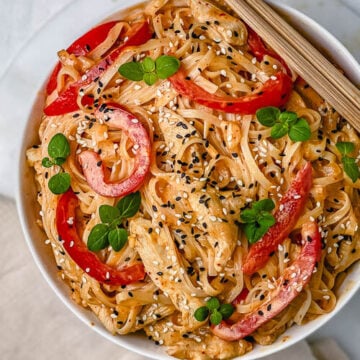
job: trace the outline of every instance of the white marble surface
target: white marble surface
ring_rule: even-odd
[[[0,197],[0,242],[3,244],[13,240],[14,244],[1,253],[0,281],[4,285],[0,303],[0,358],[6,360],[49,359],[71,359],[75,360],[86,359],[136,359],[131,354],[108,342],[89,330],[67,311],[47,286],[35,266],[24,244],[14,210],[13,202]],[[15,56],[21,56],[21,48],[31,36],[62,8],[75,0],[60,0],[56,1],[42,0],[0,0],[0,79]],[[358,60],[360,60],[360,0],[281,0],[305,13],[317,21],[342,41]],[[325,337],[333,337],[353,360],[360,359],[360,294],[357,294],[343,311],[325,326],[309,338],[310,342]],[[13,146],[4,135],[9,124],[9,118],[0,117],[0,151],[3,161],[0,162],[0,194],[13,197],[14,171],[10,170],[15,163],[11,149],[16,145],[16,139],[10,139]],[[15,286],[11,291],[7,291],[9,284]],[[90,348],[84,344],[93,344]],[[305,360],[310,359],[304,355]]]

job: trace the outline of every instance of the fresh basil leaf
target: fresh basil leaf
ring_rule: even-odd
[[[109,229],[108,225],[104,224],[96,224],[92,229],[88,237],[87,246],[89,250],[94,251],[94,252],[99,251],[107,247],[108,245],[108,237]]]
[[[234,308],[232,304],[222,304],[219,309],[219,311],[222,315],[224,319],[228,319],[234,312],[235,309]]]
[[[296,123],[291,126],[289,132],[289,136],[291,140],[296,142],[299,141],[306,141],[310,139],[311,135],[311,131],[310,127],[308,123],[304,118],[300,118]]]
[[[48,155],[54,159],[59,158],[67,158],[70,154],[70,146],[68,141],[66,137],[61,133],[57,133],[57,134],[53,136],[48,145]]]
[[[140,207],[141,201],[141,197],[140,192],[137,192],[130,194],[122,198],[116,205],[120,212],[120,216],[123,218],[129,218],[134,216],[138,211]]]
[[[129,62],[120,66],[118,70],[121,75],[127,79],[134,81],[139,81],[143,80],[144,72],[142,67],[140,63],[138,62]]]
[[[148,85],[150,86],[154,84],[158,80],[158,76],[154,73],[145,73],[143,77],[144,82]]]
[[[203,307],[200,307],[194,312],[194,316],[196,320],[201,322],[206,320],[206,319],[209,315],[209,309],[205,306],[201,306]]]
[[[343,155],[347,155],[351,153],[355,150],[355,144],[351,142],[338,142],[337,141],[336,146],[339,152]]]
[[[155,71],[155,62],[152,58],[148,57],[146,57],[142,62],[141,64],[143,72],[146,73],[150,73]]]
[[[275,204],[273,200],[268,198],[267,198],[260,200],[252,204],[252,208],[258,211],[271,211],[275,208]]]
[[[213,297],[209,299],[206,303],[207,308],[211,311],[213,311],[219,309],[220,305],[220,304],[219,300],[215,297]]]
[[[42,166],[46,168],[49,168],[55,164],[47,157],[46,157],[42,159]]]
[[[241,220],[245,223],[248,223],[255,222],[257,218],[257,214],[258,212],[257,210],[252,208],[253,209],[246,209],[241,212],[240,215]]]
[[[63,164],[66,160],[66,158],[59,157],[54,159],[54,164],[59,166]]]
[[[278,139],[284,136],[288,133],[289,129],[289,127],[287,123],[277,123],[272,127],[271,132],[271,137],[275,139]]]
[[[261,124],[265,126],[270,127],[274,126],[279,117],[281,113],[279,109],[275,107],[265,107],[256,111],[256,116],[258,120]]]
[[[294,112],[289,111],[285,111],[281,113],[279,117],[280,122],[285,122],[289,124],[290,125],[294,124],[297,121],[298,117],[296,113]]]
[[[273,215],[271,213],[267,212],[262,212],[259,214],[258,221],[261,225],[265,227],[265,226],[269,228],[275,224],[275,219]]]
[[[119,208],[108,205],[101,205],[99,208],[99,214],[100,218],[103,223],[110,223],[119,218],[120,217],[120,213]]]
[[[214,310],[210,316],[210,321],[213,325],[217,325],[220,324],[223,318],[222,314],[217,310]]]
[[[248,240],[251,244],[256,242],[262,238],[268,230],[269,226],[264,225],[258,222],[253,222],[255,223],[249,223],[244,225],[244,231],[246,236]]]
[[[108,239],[110,244],[114,251],[119,251],[123,248],[126,243],[128,239],[128,234],[126,230],[122,228],[118,228],[111,230],[108,234]]]
[[[342,161],[344,168],[345,173],[349,176],[351,180],[355,183],[360,176],[360,173],[359,168],[354,158],[351,158],[347,156],[343,156]]]
[[[163,55],[159,57],[158,57],[155,62],[156,66],[156,72],[159,78],[161,79],[165,79],[169,77],[177,72],[180,66],[180,62],[176,57],[167,55]]]
[[[51,192],[57,195],[60,194],[64,193],[69,189],[71,181],[70,175],[67,173],[58,173],[50,178],[49,183],[48,181],[48,186]]]

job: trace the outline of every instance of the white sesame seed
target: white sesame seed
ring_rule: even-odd
[[[90,272],[90,268],[88,267],[84,270],[88,273]]]

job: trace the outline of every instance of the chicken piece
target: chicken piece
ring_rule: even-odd
[[[210,21],[219,34],[228,44],[241,46],[245,44],[247,40],[247,30],[245,24],[240,20],[232,16],[225,11],[224,11],[210,3],[202,0],[190,0],[190,7],[192,11],[193,16],[200,22],[206,23]]]
[[[227,218],[224,214],[224,208],[218,196],[215,191],[211,189],[207,189],[207,193],[199,192],[190,193],[188,200],[193,211],[193,216],[202,221],[199,221],[197,226],[207,234],[204,237],[211,247],[215,254],[214,267],[217,272],[222,272],[227,262],[231,257],[236,245],[238,231],[238,227],[231,221],[227,223]]]
[[[207,295],[200,289],[193,285],[185,270],[186,266],[186,262],[176,248],[169,230],[165,227],[157,234],[148,230],[151,228],[151,222],[142,218],[138,218],[130,222],[130,233],[136,236],[136,248],[142,259],[147,273],[155,284],[158,287],[169,296],[175,306],[182,314],[181,324],[188,329],[196,329],[202,324],[195,319],[193,315],[196,309],[203,305],[203,301],[198,297],[203,297]]]

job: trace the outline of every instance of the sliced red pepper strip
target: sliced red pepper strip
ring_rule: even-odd
[[[66,50],[69,54],[73,54],[77,56],[81,56],[85,55],[89,52],[95,48],[105,40],[109,32],[118,21],[112,21],[100,25],[92,29],[82,36],[73,42]],[[49,80],[46,89],[48,95],[52,93],[56,89],[57,85],[57,76],[62,66],[61,62],[58,62],[49,78]]]
[[[245,300],[248,294],[249,294],[249,290],[246,288],[244,288],[236,298],[232,301],[232,305],[236,306],[237,305],[241,303],[241,301]]]
[[[105,172],[99,156],[96,152],[90,151],[84,151],[79,156],[79,161],[82,167],[86,179],[91,188],[100,195],[110,197],[122,197],[137,190],[143,183],[150,167],[150,152],[151,148],[149,136],[145,128],[134,115],[123,109],[117,104],[104,104],[95,112],[95,116],[104,119],[107,125],[121,130],[130,138],[134,145],[133,149],[136,154],[134,168],[132,174],[125,179],[115,183],[110,183],[105,180]]]
[[[87,71],[85,80],[81,79],[73,83],[66,89],[50,104],[44,109],[44,113],[48,116],[56,116],[75,111],[79,109],[77,102],[80,89],[85,87],[101,75],[109,66],[113,64],[119,56],[127,47],[131,46],[140,45],[148,41],[152,35],[148,22],[144,21],[145,22],[134,23],[126,34],[127,41],[114,50],[97,64]],[[84,96],[83,100],[83,104],[87,105],[92,104],[93,100]]]
[[[272,50],[267,47],[266,46],[261,38],[254,30],[249,27],[247,27],[248,31],[248,43],[250,50],[251,51],[258,61],[262,61],[264,56],[268,55],[278,60],[284,67],[285,68],[288,75],[291,76],[291,72],[288,66],[282,57]]]
[[[198,103],[213,109],[231,113],[235,113],[243,115],[250,114],[255,114],[259,108],[270,106],[280,107],[286,103],[289,97],[292,87],[292,82],[290,78],[282,72],[279,72],[275,75],[277,79],[270,79],[259,88],[251,94],[236,98],[229,96],[219,96],[208,92],[196,84],[187,77],[184,70],[180,69],[176,74],[172,75],[169,79],[174,89],[180,94],[189,98]]]
[[[277,286],[267,296],[268,300],[262,303],[260,307],[245,315],[239,320],[232,325],[223,321],[218,325],[211,328],[211,331],[217,336],[227,341],[233,341],[241,339],[253,333],[255,330],[281,312],[284,308],[288,306],[293,299],[297,297],[305,285],[309,282],[315,266],[320,257],[321,251],[321,238],[317,224],[314,222],[310,222],[303,225],[302,230],[302,240],[303,246],[299,257],[293,262],[291,266],[285,269],[283,274],[277,281]]]
[[[90,276],[101,283],[117,286],[126,285],[138,281],[143,280],[145,276],[145,272],[143,264],[136,264],[120,270],[111,267],[106,264],[102,263],[95,253],[88,250],[86,245],[80,238],[77,232],[75,223],[76,215],[76,209],[78,205],[78,198],[71,189],[61,195],[58,201],[56,212],[56,227],[64,248],[68,254],[77,265]],[[74,219],[73,224],[69,223],[70,218]]]
[[[297,174],[286,194],[281,198],[280,205],[274,215],[276,222],[268,231],[263,238],[253,245],[251,247],[242,268],[244,273],[250,275],[252,274],[264,266],[272,254],[290,233],[298,220],[302,212],[307,200],[312,184],[312,168],[310,163],[307,163]]]

